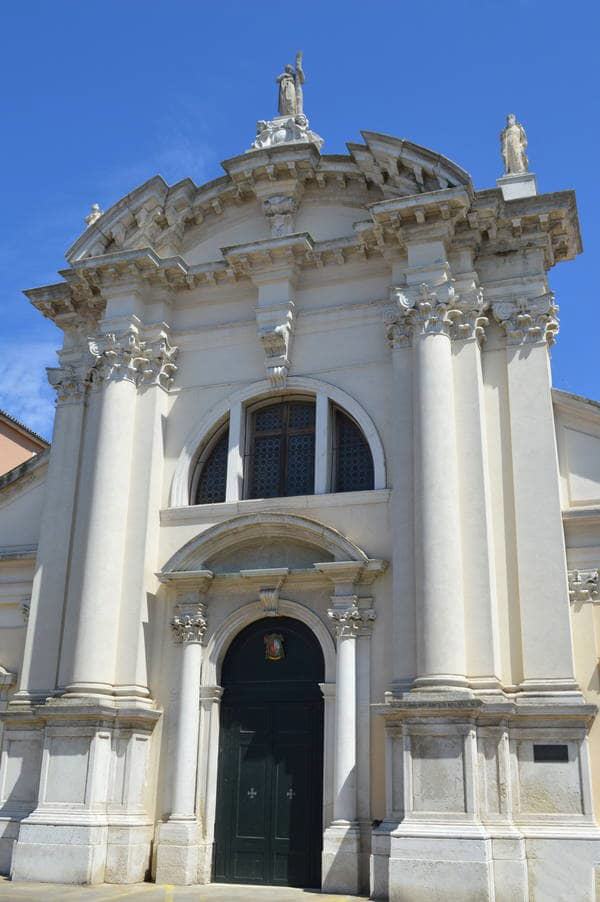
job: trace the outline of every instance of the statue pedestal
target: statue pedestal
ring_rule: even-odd
[[[502,176],[496,181],[497,187],[502,190],[503,199],[506,201],[533,196],[537,195],[537,186],[535,174],[530,172],[522,172]]]

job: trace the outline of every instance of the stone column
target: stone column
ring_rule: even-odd
[[[180,647],[180,680],[176,716],[175,739],[171,775],[171,813],[166,824],[160,825],[156,864],[156,883],[187,885],[198,882],[201,837],[196,808],[196,784],[200,712],[200,684],[202,657],[202,640],[207,627],[204,604],[200,602],[198,590],[192,590],[180,596],[171,624],[176,644]]]
[[[87,377],[85,364],[79,351],[63,351],[64,365],[47,370],[49,381],[58,393],[49,463],[45,486],[45,500],[41,523],[27,632],[19,688],[14,698],[45,698],[55,693],[62,638],[65,599],[72,541],[71,537],[80,463],[80,455]]]
[[[470,686],[488,693],[500,691],[500,659],[494,541],[492,525],[486,417],[481,353],[488,319],[483,315],[484,297],[478,281],[477,273],[472,270],[472,253],[465,250],[454,265],[462,271],[456,274],[455,283],[456,296],[450,333],[452,339],[457,430],[457,443],[460,489],[460,510],[466,641],[467,672]]]
[[[415,428],[414,459],[416,607],[417,617],[417,673],[414,688],[451,690],[466,687],[466,665],[458,465],[452,355],[450,333],[455,292],[442,241],[408,247],[409,265],[406,275],[406,286],[391,291],[397,305],[399,323],[412,332],[414,360],[413,404]]]
[[[76,566],[70,586],[71,606],[76,624],[74,650],[67,690],[70,695],[111,695],[115,684],[123,572],[126,546],[126,530],[131,476],[137,385],[141,377],[142,349],[140,342],[140,320],[132,315],[122,330],[102,333],[89,347],[96,363],[92,373],[92,407],[89,418],[89,433],[84,440],[87,465],[82,468],[82,486],[79,498],[74,547]]]
[[[327,612],[335,625],[337,643],[334,781],[333,823],[325,830],[323,852],[323,890],[329,892],[358,893],[361,882],[360,854],[361,850],[360,826],[358,819],[357,769],[357,724],[358,713],[357,672],[357,640],[366,623],[374,619],[373,609],[360,609],[358,596],[337,594],[332,597],[332,608]]]
[[[414,559],[414,477],[413,473],[414,431],[413,406],[413,353],[411,345],[411,330],[408,324],[402,321],[395,303],[384,311],[386,337],[391,350],[393,373],[393,437],[391,461],[392,480],[391,525],[393,540],[392,597],[392,677],[391,690],[395,696],[411,689],[417,669],[416,652],[415,564]]]
[[[201,719],[200,766],[197,794],[199,809],[198,813],[203,827],[202,833],[203,837],[198,875],[198,883],[206,884],[211,883],[218,772],[220,703],[223,693],[222,687],[211,686],[200,688]]]
[[[557,455],[548,348],[558,330],[557,311],[552,294],[543,290],[545,284],[541,280],[538,287],[529,285],[528,291],[537,289],[537,296],[527,298],[501,295],[501,289],[492,289],[493,313],[505,332],[508,380],[508,399],[512,461],[517,578],[519,598],[523,672],[522,690],[531,694],[577,692],[574,670],[564,536],[562,522]]]

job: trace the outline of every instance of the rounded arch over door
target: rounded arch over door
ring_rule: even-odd
[[[340,388],[320,380],[302,377],[289,377],[285,388],[276,389],[266,380],[253,383],[225,398],[212,407],[195,425],[188,435],[178,458],[171,486],[170,503],[172,507],[189,506],[191,484],[198,455],[209,436],[214,435],[219,426],[226,422],[228,416],[245,404],[267,398],[299,393],[305,393],[325,398],[351,416],[359,426],[371,452],[373,463],[374,489],[384,489],[387,484],[385,457],[381,439],[371,417],[357,400]]]
[[[247,625],[233,640],[223,660],[221,679],[224,692],[222,699],[215,840],[214,879],[220,882],[247,883],[315,887],[320,885],[323,782],[323,699],[320,687],[325,668],[319,641],[305,624],[291,617],[264,617]]]

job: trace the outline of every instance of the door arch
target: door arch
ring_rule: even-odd
[[[312,631],[298,619],[280,616],[260,619],[245,627],[233,640],[223,661],[221,683],[224,691],[221,706],[217,801],[215,831],[214,880],[218,882],[248,883],[320,887],[320,863],[322,839],[323,763],[323,699],[319,684],[323,681],[325,666],[321,647]]]

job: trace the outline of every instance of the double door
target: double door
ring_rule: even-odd
[[[226,692],[222,703],[216,826],[214,880],[222,882],[231,882],[316,887],[320,885],[320,864],[322,833],[322,779],[323,703],[321,698],[302,698],[297,686],[287,694],[282,686],[278,687],[275,698],[269,686],[263,696],[256,685],[251,695]]]

